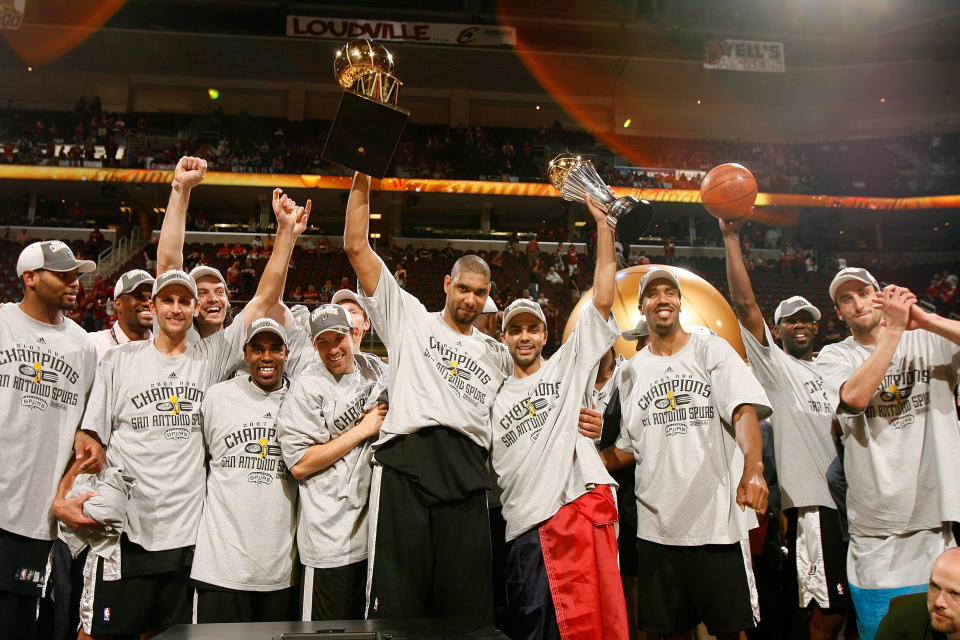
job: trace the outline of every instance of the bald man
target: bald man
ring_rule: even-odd
[[[942,553],[935,562],[932,569],[926,595],[921,593],[904,596],[892,602],[889,611],[880,623],[875,640],[933,640],[960,639],[960,549],[954,547]]]

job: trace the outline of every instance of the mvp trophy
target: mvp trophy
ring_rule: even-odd
[[[392,55],[383,45],[366,39],[349,42],[337,51],[335,62],[335,76],[340,85],[345,89],[322,154],[323,159],[377,178],[382,178],[386,172],[394,153],[410,112],[397,106],[398,93],[402,82],[392,74],[394,64]]]
[[[561,193],[564,200],[584,203],[588,194],[596,206],[605,212],[608,226],[615,230],[618,240],[625,245],[637,243],[639,239],[646,231],[652,220],[654,207],[646,200],[640,200],[632,196],[617,197],[612,194],[597,173],[592,162],[571,154],[560,154],[550,162],[547,173],[552,185]]]

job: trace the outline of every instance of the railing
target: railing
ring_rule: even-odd
[[[99,253],[96,260],[97,266],[94,271],[83,275],[80,280],[85,287],[91,286],[96,276],[107,277],[121,264],[127,260],[132,254],[140,248],[140,228],[135,226],[128,236],[118,236],[115,243]]]

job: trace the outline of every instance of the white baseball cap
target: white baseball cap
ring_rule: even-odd
[[[645,316],[640,316],[640,317],[635,328],[620,332],[623,339],[633,341],[638,340],[643,337],[649,336],[649,331],[647,322]]]
[[[774,323],[777,324],[783,318],[789,317],[801,311],[808,311],[815,321],[819,321],[821,317],[821,313],[815,306],[802,296],[794,296],[783,300],[778,305],[774,314]]]
[[[508,305],[504,313],[502,324],[502,332],[506,330],[512,318],[522,313],[528,313],[536,316],[546,327],[546,319],[544,314],[540,305],[534,301],[525,298],[521,298],[514,301]]]
[[[643,294],[649,283],[657,279],[666,279],[682,294],[679,279],[673,271],[659,266],[646,272],[640,282],[638,293],[638,303],[642,302]]]
[[[366,314],[366,307],[357,295],[357,294],[349,289],[340,289],[334,293],[331,299],[331,304],[340,304],[345,301],[356,303]]]
[[[115,301],[120,295],[131,293],[139,287],[145,284],[153,285],[155,281],[154,277],[146,271],[141,269],[133,269],[121,275],[115,284],[113,297]]]
[[[490,313],[497,313],[499,310],[492,296],[488,295],[481,313],[485,314]]]
[[[272,319],[267,317],[263,317],[251,322],[247,329],[245,340],[245,344],[249,343],[253,337],[260,333],[269,332],[278,336],[286,346],[287,338],[285,330],[279,323]]]
[[[849,267],[839,271],[832,280],[829,287],[829,294],[832,301],[836,302],[836,292],[839,287],[846,282],[853,280],[859,281],[865,284],[873,285],[876,291],[880,291],[880,287],[876,280],[866,269],[853,267]]]
[[[195,267],[189,272],[189,276],[194,279],[195,283],[200,277],[209,276],[218,279],[226,288],[227,284],[221,272],[217,269],[208,265],[200,265]]]
[[[89,260],[77,260],[69,246],[60,240],[46,240],[32,243],[23,249],[18,258],[17,265],[17,276],[21,277],[25,271],[48,270],[58,272],[66,272],[77,269],[79,273],[87,273],[96,270],[96,264]]]
[[[195,280],[187,273],[181,270],[174,269],[165,272],[157,277],[154,282],[152,291],[151,298],[155,298],[162,289],[174,284],[178,284],[187,288],[196,300],[198,296]]]

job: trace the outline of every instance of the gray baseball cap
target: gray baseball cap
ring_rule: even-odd
[[[354,327],[351,314],[342,306],[338,304],[324,304],[315,309],[310,317],[310,322],[311,338],[316,339],[322,332],[333,331],[343,334],[349,334]]]
[[[836,302],[836,292],[839,287],[846,282],[853,280],[859,281],[865,284],[873,285],[877,292],[881,290],[876,280],[866,269],[853,267],[849,267],[839,271],[832,280],[829,287],[829,294],[832,301]]]
[[[776,308],[774,315],[774,323],[777,324],[783,318],[789,317],[801,311],[808,311],[812,316],[815,321],[819,321],[821,317],[821,312],[811,303],[806,299],[801,296],[794,296],[781,301]]]
[[[200,265],[195,267],[190,271],[189,276],[194,279],[195,283],[200,277],[209,276],[218,279],[226,288],[227,284],[225,278],[219,270],[208,265]]]
[[[504,313],[502,324],[502,331],[506,331],[511,320],[516,316],[523,313],[528,313],[536,316],[546,327],[546,319],[541,307],[537,302],[523,298],[519,298],[508,305]]]
[[[658,266],[647,271],[642,278],[638,290],[638,303],[642,302],[643,293],[649,283],[657,279],[666,279],[671,282],[677,290],[682,295],[679,279],[673,271],[663,267]]]
[[[113,297],[115,301],[120,295],[131,293],[139,287],[145,284],[151,285],[151,292],[155,279],[151,274],[144,270],[140,269],[135,269],[127,272],[120,276],[115,285]]]
[[[80,274],[91,272],[96,269],[96,264],[89,260],[77,260],[70,247],[64,242],[57,240],[46,240],[32,243],[23,249],[19,256],[17,263],[17,276],[21,277],[25,271],[46,270],[60,272],[66,272],[77,269]]]
[[[626,340],[634,341],[649,335],[649,331],[646,319],[644,316],[640,316],[640,317],[635,328],[621,332],[621,337]]]
[[[277,322],[270,318],[264,317],[254,321],[248,326],[244,344],[248,343],[258,334],[266,332],[272,333],[280,337],[285,346],[287,343],[287,337],[284,328]]]
[[[171,285],[178,284],[186,287],[196,300],[198,296],[195,280],[189,274],[181,270],[173,269],[160,274],[155,280],[152,291],[151,298],[155,298],[161,290]]]

